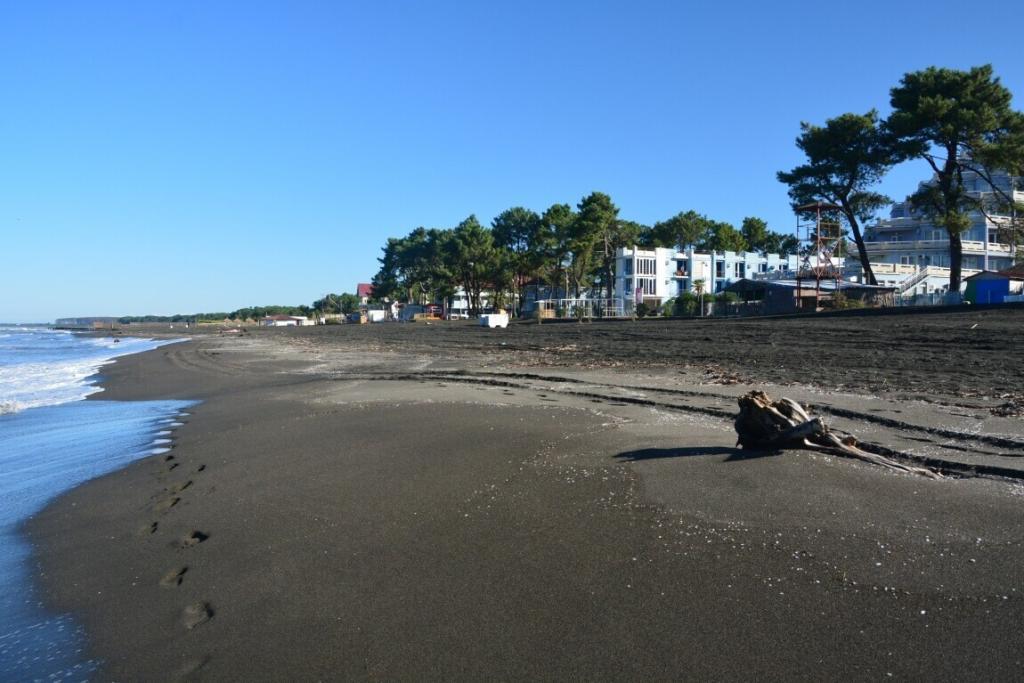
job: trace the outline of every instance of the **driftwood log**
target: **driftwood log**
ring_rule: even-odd
[[[746,450],[771,450],[789,448],[809,449],[857,459],[892,469],[933,478],[941,478],[939,474],[926,468],[905,464],[884,456],[858,448],[856,439],[851,436],[841,437],[831,431],[820,417],[812,417],[795,401],[784,397],[774,402],[764,391],[753,391],[739,398],[740,411],[735,421],[739,446]]]

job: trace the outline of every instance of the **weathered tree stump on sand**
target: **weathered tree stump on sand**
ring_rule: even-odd
[[[734,424],[738,435],[738,445],[747,450],[768,450],[788,448],[809,449],[857,459],[888,468],[934,478],[941,478],[939,474],[926,468],[904,464],[890,458],[858,448],[856,439],[851,436],[841,438],[830,430],[820,417],[812,417],[795,401],[784,397],[774,402],[764,391],[752,391],[738,399],[740,410]]]

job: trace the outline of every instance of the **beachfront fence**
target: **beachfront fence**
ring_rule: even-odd
[[[625,318],[632,317],[635,313],[633,301],[625,299],[567,298],[562,299],[543,299],[535,302],[535,310],[541,319],[581,319],[604,318]]]

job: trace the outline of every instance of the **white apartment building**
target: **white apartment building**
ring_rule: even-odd
[[[912,209],[908,200],[894,204],[889,217],[865,228],[865,244],[873,272],[880,285],[896,285],[903,296],[939,293],[948,291],[950,258],[948,232]],[[984,270],[1002,270],[1013,266],[1016,255],[1016,246],[1000,242],[999,226],[1011,220],[1009,216],[991,214],[987,217],[980,210],[970,213],[970,227],[962,235],[963,252],[962,273],[964,278]],[[976,172],[966,172],[963,178],[967,193],[993,207],[997,204],[992,188]],[[1019,178],[1015,179],[1005,173],[995,173],[992,178],[997,187],[1005,193],[1012,196],[1018,202],[1024,201]],[[854,279],[862,280],[859,264],[851,261],[846,274]]]
[[[762,255],[756,252],[698,252],[693,249],[683,251],[667,248],[642,249],[636,246],[616,251],[614,298],[635,301],[639,298],[650,305],[659,306],[687,291],[695,292],[695,282],[703,281],[705,293],[721,292],[728,284],[744,278],[767,277],[773,274],[794,273],[800,266],[799,256]]]
[[[471,304],[469,295],[462,287],[458,287],[453,295],[447,302],[447,311],[451,314],[462,317],[468,318],[471,308]],[[481,292],[480,301],[481,308],[485,311],[490,310],[491,306],[491,293],[485,290]]]

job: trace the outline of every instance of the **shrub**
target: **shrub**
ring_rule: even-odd
[[[865,307],[865,303],[860,299],[856,298],[852,298],[840,291],[834,294],[832,301],[833,308],[838,310],[843,309],[853,309]]]
[[[688,291],[682,293],[675,299],[674,308],[674,313],[678,316],[688,316],[696,314],[698,303],[698,297],[693,293]]]

